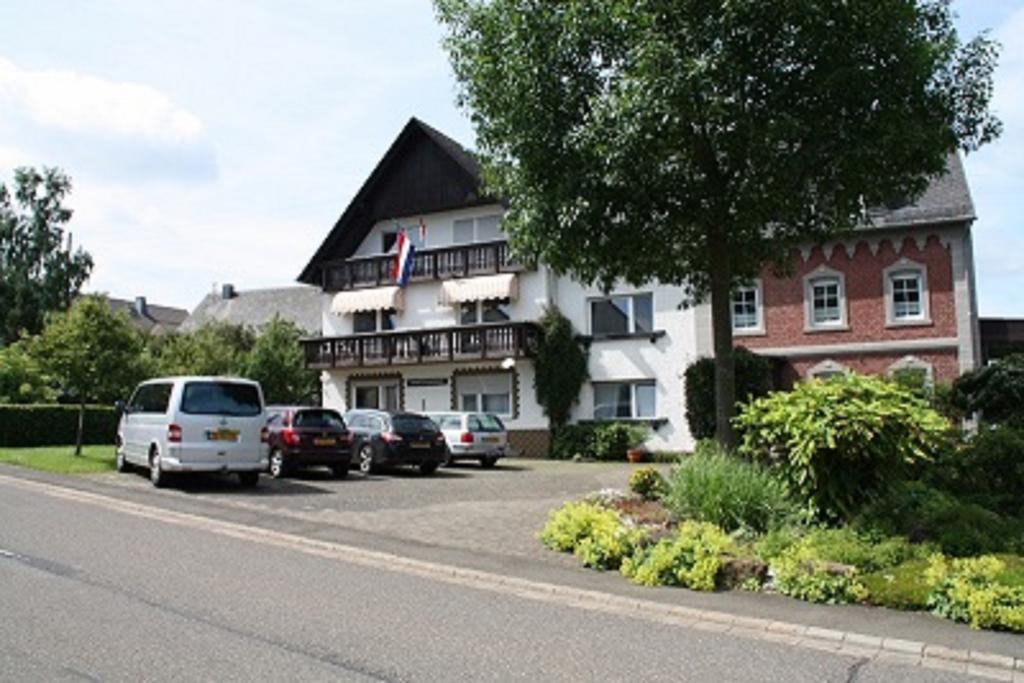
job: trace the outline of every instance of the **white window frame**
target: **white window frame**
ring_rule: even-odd
[[[849,368],[841,363],[831,359],[827,359],[820,362],[807,370],[806,377],[808,380],[817,379],[828,379],[820,375],[847,374],[850,372]]]
[[[599,338],[622,335],[638,335],[643,336],[653,334],[657,329],[655,322],[655,300],[653,292],[642,292],[616,293],[598,297],[591,297],[587,299],[586,310],[589,331],[592,337]],[[623,333],[598,333],[594,331],[593,303],[604,302],[621,298],[628,299],[627,324],[627,331]],[[649,296],[651,301],[651,331],[637,331],[635,313],[635,298]]]
[[[500,241],[504,233],[502,226],[503,215],[500,213],[489,213],[481,215],[461,217],[453,220],[452,225],[452,245],[463,245],[486,242]],[[482,240],[480,236],[480,222],[484,219],[498,218],[498,224],[499,236],[486,240]],[[455,238],[455,224],[472,221],[472,239],[468,242],[458,242]]]
[[[919,370],[924,371],[926,379],[925,382],[926,386],[932,385],[934,378],[934,369],[932,364],[918,357],[912,355],[908,355],[891,364],[887,369],[886,373],[888,377],[893,377],[897,372],[905,370]]]
[[[763,287],[761,278],[757,278],[747,285],[739,287],[734,290],[730,299],[730,317],[734,336],[744,336],[765,335],[763,295]],[[737,327],[735,323],[735,295],[741,291],[753,291],[755,298],[755,308],[756,322],[754,326],[748,327]]]
[[[845,275],[841,272],[823,265],[804,276],[803,281],[805,320],[805,332],[815,332],[844,331],[849,329],[848,322],[848,303],[846,291]],[[813,289],[815,283],[824,279],[835,279],[838,284],[838,295],[839,319],[835,321],[823,322],[815,322]]]
[[[634,380],[602,380],[591,382],[592,404],[592,416],[595,421],[608,422],[635,420],[656,420],[658,416],[658,404],[657,395],[658,384],[656,379],[638,379]],[[597,417],[597,386],[628,385],[630,389],[630,417]],[[654,414],[649,416],[637,416],[637,388],[642,385],[654,387]]]
[[[505,418],[513,418],[515,409],[514,405],[515,395],[513,388],[514,378],[511,372],[496,372],[492,374],[481,375],[473,374],[457,375],[454,380],[458,411],[469,412],[487,412]],[[459,381],[465,381],[486,377],[502,377],[507,381],[508,411],[504,412],[486,411],[483,406],[485,393],[481,391],[473,392],[464,392],[459,385]],[[464,396],[475,396],[476,406],[475,410],[464,411],[463,400]]]
[[[902,258],[883,270],[883,281],[887,327],[896,327],[926,325],[931,325],[930,307],[929,303],[930,297],[927,268],[925,264]],[[893,281],[896,276],[910,273],[916,274],[920,285],[921,310],[919,316],[898,318],[895,314],[894,288]]]

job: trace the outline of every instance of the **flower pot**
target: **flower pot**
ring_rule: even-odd
[[[627,460],[631,463],[641,463],[644,459],[645,453],[642,449],[636,448],[632,448],[627,450]]]

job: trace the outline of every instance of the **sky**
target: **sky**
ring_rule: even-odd
[[[407,120],[414,115],[472,148],[474,136],[467,115],[455,105],[455,85],[429,0],[157,1],[147,0],[4,0],[0,5],[0,182],[8,182],[17,166],[59,166],[72,177],[73,241],[93,254],[96,265],[86,289],[124,298],[144,296],[151,302],[193,309],[203,296],[225,282],[242,289],[290,285]],[[988,29],[1004,44],[993,107],[1006,125],[1002,139],[965,160],[978,217],[973,233],[981,315],[1024,317],[1024,83],[1024,0],[954,0],[961,36]]]

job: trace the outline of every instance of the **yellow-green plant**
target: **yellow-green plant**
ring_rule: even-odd
[[[674,537],[661,540],[656,544],[638,549],[632,556],[623,559],[621,572],[635,583],[648,586],[667,585],[680,585],[696,590],[708,591],[714,590],[724,555],[735,550],[734,541],[718,527],[709,523],[686,521],[679,526]]]
[[[957,621],[968,622],[972,628],[990,628],[1024,632],[1024,586],[1002,584],[1000,577],[1006,569],[1005,563],[997,557],[989,555],[974,558],[954,559],[950,560],[938,554],[931,558],[924,577],[931,590],[927,604],[935,614]]]
[[[667,483],[665,479],[658,470],[653,467],[647,466],[636,469],[631,475],[629,479],[629,489],[641,497],[646,500],[656,500],[662,496],[667,490]]]
[[[857,569],[851,566],[841,565],[820,559],[813,547],[800,543],[786,550],[771,562],[771,568],[774,578],[774,587],[779,593],[810,602],[834,604],[863,601],[867,596],[867,589],[859,582]]]
[[[792,492],[800,496],[819,516],[827,518],[849,518],[911,465],[931,459],[945,443],[950,429],[949,422],[914,393],[892,382],[880,378],[849,374],[822,381],[814,380],[798,384],[791,392],[779,392],[754,400],[745,406],[735,422],[742,435],[740,454],[769,465],[783,474]]]
[[[615,511],[587,502],[569,502],[551,512],[547,522],[539,534],[540,540],[549,548],[563,552],[572,552],[580,542],[591,535],[596,527],[615,525],[622,525],[619,516]]]

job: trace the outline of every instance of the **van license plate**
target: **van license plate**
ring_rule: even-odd
[[[206,435],[208,440],[215,441],[234,442],[238,442],[239,431],[223,428],[219,429],[213,430],[207,430]]]

